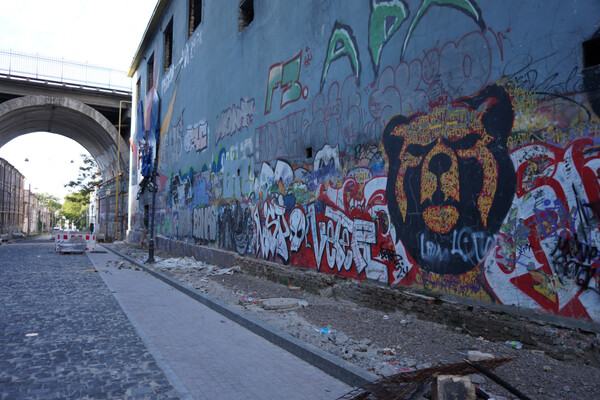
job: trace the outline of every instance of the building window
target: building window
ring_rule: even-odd
[[[148,91],[153,87],[154,83],[153,79],[154,75],[154,52],[149,58],[147,64],[147,91]]]
[[[135,94],[136,96],[134,100],[137,101],[139,101],[141,98],[141,78],[138,78],[137,82],[136,83],[136,90]]]
[[[189,15],[188,24],[188,37],[190,37],[201,22],[202,16],[202,0],[188,0]]]
[[[173,20],[172,17],[164,31],[164,68],[165,72],[172,64],[173,42]]]
[[[244,29],[250,25],[254,18],[254,11],[253,0],[242,0],[239,7],[238,22],[238,32],[242,32]]]

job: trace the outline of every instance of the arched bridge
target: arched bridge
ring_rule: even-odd
[[[0,147],[16,137],[24,134],[41,131],[63,135],[80,143],[95,159],[105,180],[115,177],[119,160],[118,170],[128,175],[129,147],[128,139],[130,128],[131,92],[124,72],[122,76],[109,69],[14,53],[0,50]],[[64,70],[71,72],[68,76],[63,75]]]

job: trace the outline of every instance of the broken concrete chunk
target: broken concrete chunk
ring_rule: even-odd
[[[472,351],[468,351],[468,360],[471,361],[476,362],[484,360],[490,360],[495,358],[493,354],[489,353],[485,353],[478,351],[470,350]]]
[[[282,310],[298,308],[307,306],[308,304],[307,302],[302,300],[291,298],[273,298],[269,299],[265,299],[262,303],[262,307],[266,310]]]

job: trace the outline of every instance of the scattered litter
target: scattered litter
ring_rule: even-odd
[[[388,315],[384,315],[383,318],[385,320],[389,320],[389,316]]]
[[[389,355],[395,355],[395,350],[390,348],[384,348],[379,351],[378,352],[382,354]]]
[[[296,286],[288,285],[289,290],[296,291],[300,291],[301,289],[301,288]]]
[[[24,336],[29,337],[34,337],[38,336],[38,333],[28,333]]]
[[[541,356],[545,355],[545,352],[541,350],[531,350],[531,353],[534,355]]]
[[[99,272],[99,270],[95,269],[87,269],[83,272]]]
[[[522,343],[517,341],[506,341],[505,344],[508,345],[508,346],[518,350],[522,349]]]
[[[337,331],[333,331],[328,329],[329,328],[324,328],[318,329],[320,328],[315,328],[315,331],[319,332],[321,334],[332,334],[334,335],[338,333]]]

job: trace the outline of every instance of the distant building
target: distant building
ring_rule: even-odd
[[[10,234],[23,232],[22,228],[25,219],[25,215],[23,210],[24,202],[24,176],[13,166],[5,160],[0,157],[0,234]]]
[[[600,32],[598,28],[600,4],[597,0],[467,1],[369,0],[360,1],[208,0],[158,1],[129,72],[135,84],[131,145],[129,241],[144,242],[154,220],[158,247],[187,254],[217,254],[224,260],[234,253],[257,262],[269,261],[359,280],[368,280],[589,321],[600,322],[600,225]],[[152,169],[158,171],[154,207]]]

